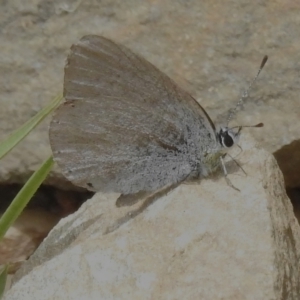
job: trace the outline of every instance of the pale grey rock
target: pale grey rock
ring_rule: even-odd
[[[4,299],[8,300],[27,299],[33,300],[60,299],[218,299],[262,299],[300,299],[299,277],[300,235],[299,226],[294,216],[291,204],[285,193],[282,175],[273,156],[256,146],[246,133],[241,143],[243,151],[237,156],[247,176],[237,169],[230,173],[230,179],[241,192],[235,190],[228,186],[221,175],[192,184],[184,184],[146,208],[140,202],[132,207],[116,208],[114,203],[118,195],[105,195],[97,194],[74,214],[60,221],[29,261],[17,274],[14,279],[14,284]]]
[[[300,55],[299,46],[300,24],[300,7],[297,1],[262,1],[256,2],[231,0],[215,2],[209,1],[176,1],[170,0],[154,1],[101,1],[89,0],[85,1],[71,0],[58,1],[38,0],[14,0],[2,2],[0,13],[0,35],[1,41],[0,76],[0,141],[10,132],[22,124],[47,104],[62,88],[63,67],[70,45],[86,34],[97,34],[106,36],[126,45],[147,58],[193,94],[214,120],[223,120],[228,109],[234,106],[241,93],[255,74],[263,55],[268,54],[270,59],[253,90],[251,97],[233,123],[238,124],[255,124],[263,121],[266,126],[262,129],[253,129],[253,134],[263,147],[272,152],[299,139],[299,83]],[[0,175],[0,182],[23,182],[50,153],[47,134],[47,121],[38,127],[29,137],[1,162]],[[57,184],[58,171],[48,179],[48,183]],[[284,165],[294,166],[293,162],[282,161]],[[292,168],[286,171],[294,174],[296,169]],[[297,185],[300,186],[300,179],[297,175]]]

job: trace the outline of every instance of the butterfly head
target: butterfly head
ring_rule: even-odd
[[[222,147],[222,148],[227,149],[233,147],[238,142],[240,134],[242,127],[240,126],[237,128],[238,127],[231,128],[225,127],[221,127],[220,129],[217,133],[217,137],[218,141]],[[236,129],[236,128],[239,130],[233,130]]]
[[[254,128],[263,127],[263,123],[257,123],[259,124],[248,126],[237,126],[229,128],[230,127],[220,127],[216,134],[217,140],[221,146],[224,150],[231,148],[238,143],[242,128],[246,127],[250,127]]]

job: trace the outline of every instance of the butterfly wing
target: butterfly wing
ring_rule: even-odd
[[[85,36],[77,44],[73,45],[65,68],[64,87],[64,96],[66,100],[57,110],[51,122],[49,135],[54,158],[67,178],[75,184],[95,191],[129,193],[155,190],[163,186],[181,181],[199,167],[199,155],[215,142],[214,126],[204,110],[190,95],[181,89],[167,76],[150,63],[123,46],[103,37],[95,36]]]

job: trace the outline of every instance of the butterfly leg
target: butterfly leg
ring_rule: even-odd
[[[234,186],[228,177],[228,173],[225,165],[224,159],[223,159],[226,155],[225,153],[224,155],[220,157],[220,163],[222,167],[226,182],[229,186],[236,190],[240,192],[240,190]]]
[[[242,168],[242,167],[232,156],[227,153],[226,155],[228,155],[231,159],[236,165],[236,166],[242,170],[245,175],[247,175],[246,171]]]

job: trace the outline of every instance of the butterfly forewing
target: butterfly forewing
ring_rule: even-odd
[[[179,182],[190,174],[196,171],[199,151],[203,152],[204,147],[216,142],[214,128],[209,118],[199,104],[187,93],[181,89],[168,77],[147,61],[125,47],[99,36],[86,36],[77,44],[72,46],[65,69],[64,94],[66,101],[57,109],[50,126],[50,142],[54,156],[64,175],[73,183],[96,191],[130,193],[155,190],[167,184]]]

